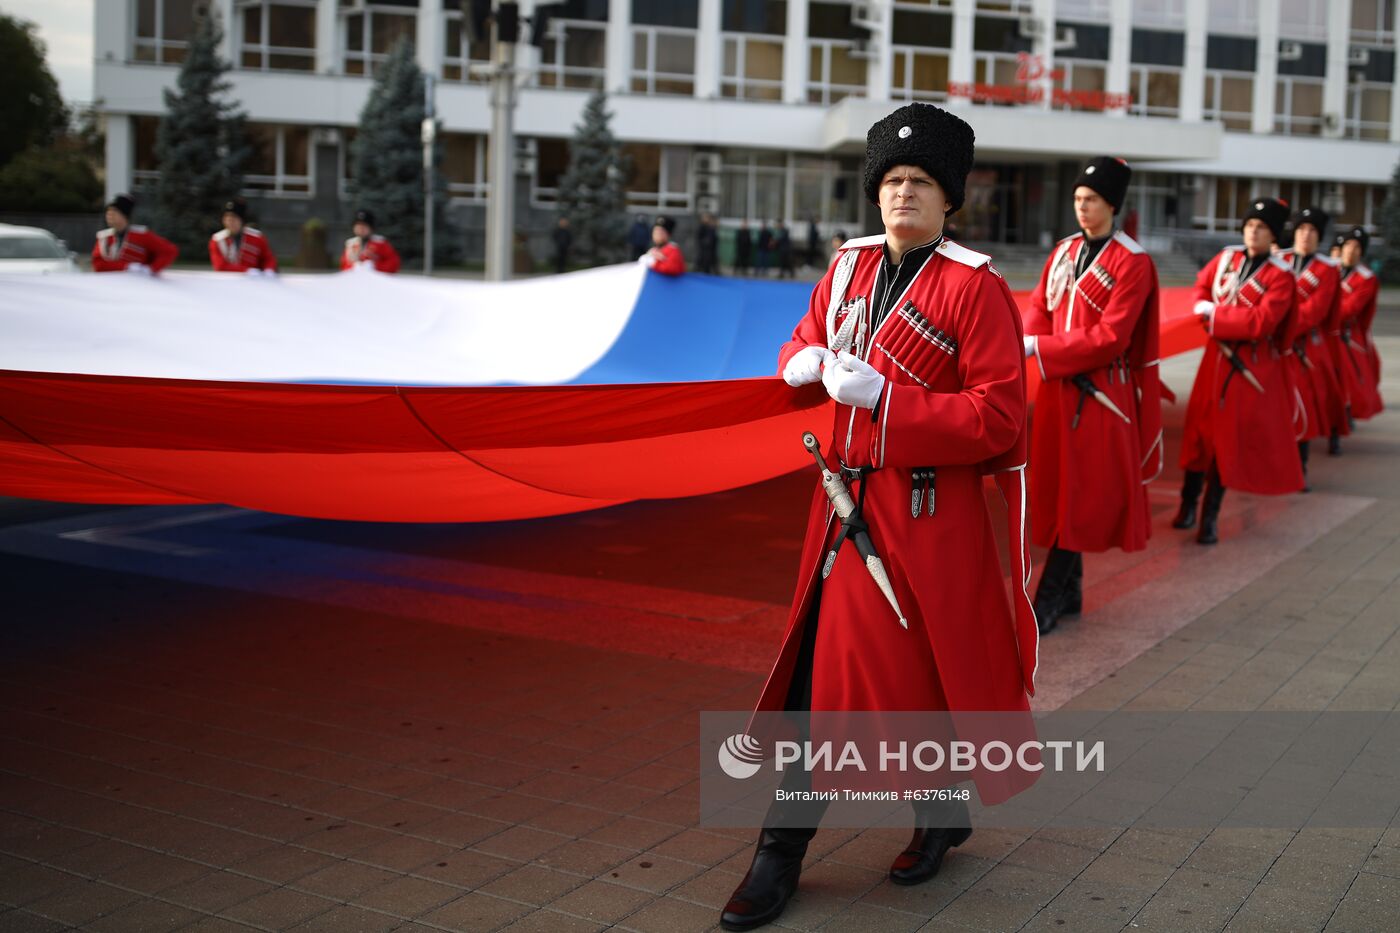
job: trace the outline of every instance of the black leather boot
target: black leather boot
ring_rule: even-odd
[[[1187,470],[1184,474],[1181,495],[1181,504],[1178,511],[1171,524],[1174,529],[1189,529],[1195,526],[1197,517],[1197,504],[1204,486],[1205,472]]]
[[[1074,552],[1073,564],[1066,583],[1062,614],[1066,616],[1079,615],[1082,611],[1082,595],[1083,561],[1082,553]]]
[[[1218,543],[1218,516],[1225,491],[1217,470],[1212,468],[1208,485],[1206,489],[1201,512],[1200,526],[1197,535],[1197,543],[1208,545]]]
[[[1304,485],[1301,491],[1305,493],[1312,491],[1307,477],[1308,473],[1308,465],[1310,450],[1310,443],[1308,440],[1298,441],[1298,448],[1301,466],[1304,478]]]
[[[802,862],[815,829],[795,829],[765,828],[761,832],[754,858],[748,871],[722,911],[721,928],[733,931],[749,930],[769,923],[779,917],[797,888]]]
[[[889,871],[890,881],[902,885],[914,885],[928,881],[937,875],[948,850],[965,842],[973,832],[968,825],[968,813],[966,805],[960,801],[948,801],[916,806],[915,811],[915,828],[909,845],[893,862]]]
[[[1340,433],[1339,429],[1335,428],[1329,433],[1327,452],[1329,456],[1337,456],[1341,454],[1340,439]]]
[[[1052,546],[1047,554],[1046,560],[1033,602],[1034,609],[1040,634],[1046,634],[1054,629],[1065,610],[1066,591],[1074,563],[1075,553]]]

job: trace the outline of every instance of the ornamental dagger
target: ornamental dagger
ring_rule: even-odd
[[[1245,363],[1240,359],[1234,349],[1223,341],[1217,340],[1216,342],[1225,357],[1235,372],[1237,372],[1259,392],[1264,393],[1265,389]]]
[[[838,516],[846,527],[869,573],[895,612],[899,623],[903,628],[908,629],[908,623],[898,603],[884,565],[876,552],[867,531],[851,523],[860,521],[855,503],[844,481],[838,473],[834,473],[828,469],[822,456],[819,442],[813,433],[806,431],[803,435],[803,445],[813,455],[822,474],[822,486]]]
[[[1100,404],[1123,421],[1130,424],[1130,420],[1107,395],[1097,388],[1087,374],[1080,373],[1074,376],[1070,381],[1082,392],[1081,401],[1084,396],[1091,397]],[[1078,409],[1073,420],[1072,428],[1077,426],[1079,418]]]

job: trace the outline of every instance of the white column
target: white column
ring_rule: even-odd
[[[337,0],[318,0],[316,16],[316,72],[323,74],[331,74],[340,72],[340,60],[338,42],[339,33]]]
[[[1180,88],[1180,118],[1183,122],[1194,123],[1202,122],[1206,64],[1208,11],[1208,0],[1186,0],[1186,29],[1184,47],[1183,71]]]
[[[215,0],[214,7],[218,11],[219,21],[222,32],[222,39],[219,45],[218,53],[226,62],[235,63],[235,35],[238,30],[234,20],[234,7],[233,0]]]
[[[132,118],[124,114],[107,114],[105,120],[105,174],[106,196],[108,202],[116,193],[129,192],[132,184],[133,150]]]
[[[1348,80],[1348,61],[1351,4],[1346,2],[1335,2],[1328,5],[1327,41],[1327,54],[1323,101],[1324,124],[1323,136],[1337,138],[1344,136],[1345,128]],[[1325,120],[1326,115],[1335,115],[1335,125],[1328,127]]]
[[[808,70],[807,34],[808,30],[808,0],[787,0],[787,15],[783,59],[783,77],[782,100],[788,103],[802,103],[806,101],[806,85]]]
[[[869,38],[867,66],[867,83],[866,96],[870,101],[890,101],[890,91],[893,75],[892,28],[893,10],[890,4],[878,4],[873,7],[878,13],[876,26]]]
[[[631,32],[632,0],[609,0],[609,22],[606,40],[606,66],[605,89],[610,93],[625,93],[629,86],[628,74],[631,68],[632,43]]]
[[[722,15],[722,0],[699,0],[696,45],[695,82],[694,96],[700,99],[712,99],[719,97],[722,47],[721,35]]]
[[[419,0],[416,28],[415,47],[416,60],[423,71],[437,80],[441,80],[444,55],[444,31],[443,0]]]
[[[533,16],[537,4],[536,0],[520,0],[521,36],[522,42],[517,45],[515,61],[519,73],[529,73],[531,76],[526,83],[531,86],[537,84],[535,76],[542,64],[542,50],[532,43],[533,31],[529,24],[529,18]],[[541,2],[547,2],[547,0],[537,0]]]
[[[130,57],[131,40],[134,34],[134,22],[131,15],[132,3],[94,3],[94,57],[96,61],[118,63],[127,61]],[[94,89],[91,99],[97,101],[103,96]]]
[[[1106,79],[1106,90],[1108,94],[1125,95],[1129,94],[1131,70],[1132,7],[1131,0],[1112,0],[1110,15],[1110,32],[1109,55]],[[1122,117],[1127,114],[1127,108],[1115,108],[1108,111],[1109,116]]]
[[[1280,14],[1280,0],[1259,0],[1257,56],[1253,93],[1253,110],[1251,132],[1258,134],[1268,134],[1274,131]]]
[[[1055,0],[1032,0],[1032,15],[1040,24],[1040,36],[1033,41],[1032,54],[1038,57],[1043,64],[1047,75],[1040,83],[1044,91],[1044,97],[1039,107],[1043,109],[1051,109],[1055,81],[1047,76],[1054,70]]]
[[[974,56],[975,0],[953,0],[951,44],[949,70],[949,82],[953,84],[972,84],[975,75]],[[966,98],[950,98],[947,103],[954,106],[971,104]]]

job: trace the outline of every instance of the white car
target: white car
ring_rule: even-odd
[[[46,230],[34,227],[0,224],[0,273],[37,274],[66,274],[78,272],[72,255],[65,243]]]

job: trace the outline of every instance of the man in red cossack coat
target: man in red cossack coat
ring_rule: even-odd
[[[383,273],[397,273],[401,266],[401,258],[393,246],[385,237],[374,232],[375,219],[372,212],[362,209],[356,212],[352,229],[354,235],[345,242],[340,264],[342,270],[370,268]]]
[[[1304,485],[1294,426],[1296,395],[1282,356],[1294,331],[1296,283],[1289,263],[1271,253],[1272,245],[1280,240],[1289,209],[1285,201],[1263,197],[1252,204],[1243,224],[1243,246],[1226,246],[1198,275],[1194,310],[1209,335],[1187,407],[1181,457],[1184,476],[1181,505],[1172,527],[1186,529],[1197,525],[1197,503],[1205,486],[1196,541],[1213,545],[1218,539],[1218,516],[1226,487],[1270,496],[1301,491]]]
[[[1294,334],[1288,335],[1284,361],[1298,394],[1295,427],[1306,492],[1307,471],[1311,438],[1331,438],[1345,427],[1345,402],[1333,355],[1325,336],[1330,322],[1335,321],[1339,298],[1337,266],[1317,250],[1330,220],[1328,215],[1318,207],[1308,207],[1298,212],[1293,219],[1293,247],[1277,254],[1289,264],[1296,277],[1296,310]]]
[[[672,238],[675,226],[675,220],[667,215],[656,216],[652,231],[653,246],[638,260],[655,272],[673,277],[682,275],[686,269],[684,258],[681,250]]]
[[[223,228],[211,236],[209,246],[211,265],[215,271],[261,274],[275,274],[278,268],[276,258],[265,236],[257,229],[246,225],[247,203],[241,198],[236,198],[225,203],[222,215]]]
[[[1371,328],[1377,307],[1379,280],[1363,261],[1370,238],[1364,228],[1356,226],[1345,232],[1341,255],[1340,282],[1341,295],[1338,322],[1339,367],[1352,418],[1358,420],[1370,418],[1384,410],[1379,390],[1379,356],[1371,336]]]
[[[1038,634],[1025,588],[1027,560],[1023,523],[1026,434],[1025,363],[1019,313],[1006,284],[985,256],[943,238],[944,219],[961,205],[974,150],[972,127],[932,104],[910,104],[877,121],[868,132],[864,190],[881,211],[885,234],[848,241],[813,293],[807,313],[779,354],[779,371],[792,387],[820,383],[834,402],[833,449],[826,451],[826,467],[845,476],[857,505],[851,521],[834,521],[823,488],[814,490],[794,599],[780,653],[758,701],[756,711],[998,711],[1029,723],[1028,696],[1033,690]],[[775,920],[795,890],[804,854],[821,813],[809,810],[810,823],[782,821],[777,802],[767,815],[751,867],[721,914],[724,929],[749,929]],[[916,885],[935,876],[947,851],[969,837],[967,808],[959,801],[915,803],[915,835],[888,870],[891,882]],[[993,474],[1009,503],[1014,605],[1009,601],[981,485]],[[998,803],[1030,785],[1035,775],[1019,771],[977,780],[983,802]],[[867,532],[907,622],[905,628],[855,547]]]
[[[170,265],[178,255],[178,246],[140,225],[133,225],[130,221],[135,209],[135,200],[127,194],[117,194],[106,207],[105,219],[109,227],[98,232],[92,254],[92,267],[95,272],[110,272],[121,271],[150,276],[158,273]]]
[[[1118,548],[1131,552],[1144,549],[1151,530],[1146,484],[1163,468],[1158,363],[1158,281],[1154,263],[1140,245],[1114,225],[1132,174],[1124,160],[1099,156],[1084,168],[1072,188],[1076,217],[1082,231],[1062,240],[1050,255],[1025,314],[1025,353],[1034,359],[1042,377],[1032,421],[1031,461],[1029,470],[1032,541],[1049,549],[1035,597],[1035,611],[1041,635],[1053,629],[1062,615],[1079,614],[1082,604],[1082,553]]]

